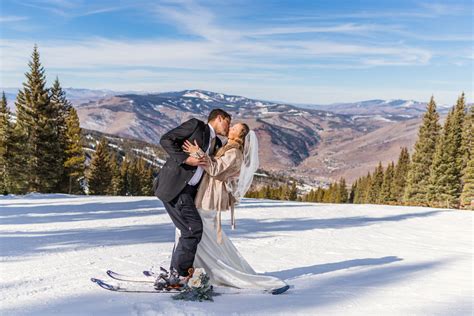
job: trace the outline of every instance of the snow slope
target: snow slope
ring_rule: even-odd
[[[246,200],[236,209],[237,229],[231,232],[227,221],[224,226],[242,254],[257,271],[284,278],[293,287],[281,296],[255,293],[230,294],[216,297],[215,302],[191,302],[173,301],[168,295],[115,293],[101,289],[90,281],[91,277],[107,278],[104,271],[111,269],[124,273],[139,273],[145,269],[168,266],[175,231],[160,202],[154,197],[106,197],[55,195],[0,196],[0,244],[1,248],[0,281],[0,315],[234,315],[451,315],[472,315],[473,279],[472,271],[473,257],[473,212],[410,207],[367,205],[340,205],[252,200]]]

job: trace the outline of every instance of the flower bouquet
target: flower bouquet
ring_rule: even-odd
[[[213,287],[210,283],[210,279],[203,268],[196,268],[194,271],[192,276],[184,287],[181,292],[173,296],[174,301],[175,300],[200,301],[201,302],[206,300],[213,301],[213,296],[219,295],[213,291]]]

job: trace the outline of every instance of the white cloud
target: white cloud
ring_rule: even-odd
[[[0,23],[16,22],[21,21],[28,20],[29,18],[25,16],[0,16]]]

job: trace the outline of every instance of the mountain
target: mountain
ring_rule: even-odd
[[[379,162],[373,158],[379,158],[383,161],[396,159],[400,146],[410,146],[416,137],[416,126],[422,112],[409,109],[405,114],[380,113],[376,115],[362,114],[341,114],[323,110],[302,108],[293,105],[253,99],[201,90],[183,90],[185,91],[150,94],[122,94],[89,101],[76,106],[81,121],[82,127],[115,135],[129,137],[156,144],[164,133],[190,118],[195,117],[205,120],[208,113],[215,108],[223,108],[233,116],[233,122],[246,122],[257,134],[260,141],[260,159],[262,168],[274,172],[287,176],[293,175],[303,178],[310,182],[331,181],[342,175],[347,176],[349,181],[371,169]],[[407,124],[414,127],[402,133]],[[356,155],[351,163],[347,154]],[[385,127],[389,132],[375,132]],[[339,146],[346,146],[344,152]],[[391,151],[386,150],[387,146],[392,147]],[[400,138],[393,135],[405,135]],[[339,153],[344,153],[342,160]]]
[[[418,125],[424,112],[425,104],[417,101],[395,100],[372,100],[353,103],[340,103],[329,105],[295,105],[247,98],[242,96],[230,95],[202,90],[188,90],[173,92],[147,94],[139,93],[121,93],[109,90],[66,89],[66,93],[77,109],[83,128],[121,137],[136,139],[158,146],[161,135],[191,117],[195,117],[205,120],[211,109],[222,108],[231,113],[234,122],[246,122],[257,134],[260,140],[260,161],[263,169],[277,175],[285,177],[294,176],[316,185],[333,181],[343,176],[350,182],[373,168],[381,161],[385,164],[396,159],[402,146],[412,147],[416,139]],[[445,107],[439,107],[440,111],[444,116]]]
[[[323,130],[330,130],[336,133],[344,127],[355,133],[365,133],[367,129],[375,127],[352,120],[350,116],[334,114],[324,111],[302,109],[292,105],[280,104],[199,90],[186,90],[186,91],[144,95],[128,94],[106,98],[82,104],[77,107],[78,113],[83,127],[113,134],[132,137],[157,144],[163,133],[192,117],[196,117],[205,120],[209,112],[215,108],[222,108],[228,111],[233,117],[234,122],[242,121],[248,123],[257,133],[261,141],[262,164],[268,167],[284,168],[296,166],[309,156],[311,151],[320,141],[319,133]],[[379,122],[375,121],[374,126]]]
[[[389,100],[374,99],[365,101],[346,103],[337,103],[326,105],[301,105],[305,108],[315,109],[329,111],[340,114],[354,115],[355,118],[359,117],[372,116],[376,115],[382,118],[390,120],[397,120],[401,118],[410,118],[420,116],[425,112],[427,103],[410,100],[395,99]],[[442,105],[438,104],[438,111],[441,113],[447,113],[451,107],[451,105]]]
[[[64,90],[68,99],[73,105],[77,105],[82,103],[100,99],[113,96],[119,94],[127,93],[131,93],[132,91],[124,92],[126,91],[116,91],[105,89],[100,90],[88,89],[69,88],[65,88]],[[15,110],[14,103],[19,90],[19,88],[0,88],[0,91],[4,91],[6,96],[9,107],[14,113]],[[137,91],[133,93],[138,93]]]

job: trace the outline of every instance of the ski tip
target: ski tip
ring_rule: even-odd
[[[271,294],[274,295],[278,295],[283,293],[287,291],[290,287],[289,285],[287,285],[283,286],[283,287],[271,290]]]
[[[149,277],[153,276],[153,273],[150,271],[147,270],[143,271],[143,273],[144,275]]]

